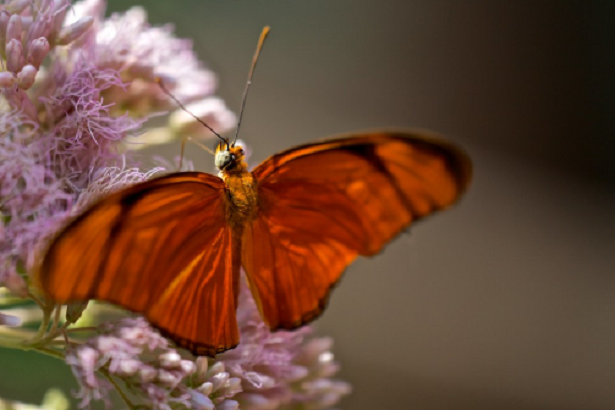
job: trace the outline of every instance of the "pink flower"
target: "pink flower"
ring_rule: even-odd
[[[83,345],[70,349],[65,360],[71,367],[81,387],[79,395],[82,399],[82,406],[88,405],[91,399],[99,400],[106,397],[109,384],[96,373],[102,369],[112,375],[122,378],[131,389],[145,398],[155,409],[170,409],[171,402],[188,403],[189,395],[184,387],[178,387],[182,381],[194,372],[195,367],[192,361],[182,359],[169,345],[168,341],[157,332],[142,318],[128,318],[115,322],[108,323],[100,328],[100,335],[91,338]],[[177,360],[168,360],[172,357]]]
[[[114,102],[117,106],[129,111],[132,115],[141,116],[149,113],[177,107],[161,91],[155,80],[160,76],[172,93],[184,103],[199,102],[213,104],[220,100],[212,96],[217,86],[217,80],[215,74],[203,66],[192,49],[192,41],[175,38],[172,33],[174,26],[152,27],[148,24],[146,11],[140,7],[134,7],[123,13],[114,13],[109,19],[103,20],[104,1],[99,0],[87,0],[76,5],[74,19],[78,20],[87,17],[94,17],[94,30],[81,40],[90,42],[92,51],[88,58],[93,64],[102,69],[110,68],[120,73],[121,77],[127,84],[127,89],[114,88],[105,92],[106,101]],[[222,104],[218,104],[215,109],[208,111],[208,120],[215,124],[217,132],[224,132],[235,125],[235,116]],[[212,99],[211,103],[205,102]]]

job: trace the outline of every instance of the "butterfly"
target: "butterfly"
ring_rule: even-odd
[[[249,287],[263,320],[273,330],[292,330],[311,322],[323,312],[332,290],[349,264],[359,256],[375,256],[388,243],[415,222],[456,202],[469,185],[472,172],[471,161],[463,150],[426,131],[379,130],[354,133],[295,147],[272,156],[249,172],[242,146],[221,137],[215,153],[215,162],[220,176],[198,172],[177,172],[142,182],[104,197],[71,221],[51,242],[38,267],[35,275],[47,298],[60,304],[95,299],[111,302],[143,315],[166,336],[195,354],[212,356],[238,346],[239,334],[236,316],[241,268],[245,271]],[[249,76],[249,86],[258,55],[267,32],[267,27],[262,34]]]
[[[236,313],[241,267],[245,270],[251,292],[263,319],[272,330],[297,328],[312,321],[323,312],[331,291],[348,265],[358,256],[373,256],[411,224],[454,203],[467,188],[471,178],[471,162],[463,150],[424,131],[374,131],[357,133],[292,148],[272,156],[252,171],[248,171],[243,148],[235,144],[219,144],[214,159],[222,177],[200,172],[177,172],[140,183],[105,197],[73,220],[51,243],[38,272],[40,284],[51,299],[63,303],[93,299],[108,301],[142,314],[166,336],[196,354],[213,356],[236,346],[239,342]]]

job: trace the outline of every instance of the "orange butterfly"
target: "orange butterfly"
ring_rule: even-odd
[[[179,172],[144,182],[110,195],[92,206],[68,225],[51,244],[38,270],[38,279],[48,297],[61,303],[94,299],[109,301],[146,316],[150,322],[179,345],[195,353],[212,356],[237,346],[239,339],[236,312],[241,266],[245,269],[252,294],[263,318],[272,330],[297,328],[313,320],[323,312],[331,290],[347,267],[358,255],[372,256],[413,222],[453,204],[467,188],[471,178],[471,162],[462,150],[423,131],[376,131],[357,133],[296,147],[272,156],[249,173],[242,148],[225,140],[218,145],[214,159],[222,177],[200,172]]]

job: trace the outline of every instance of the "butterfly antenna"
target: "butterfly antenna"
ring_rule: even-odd
[[[249,72],[248,79],[244,92],[240,109],[240,112],[237,126],[234,140],[232,145],[234,146],[237,140],[242,119],[247,97],[248,91],[250,87],[252,80],[253,75],[259,56],[260,52],[263,48],[264,42],[270,30],[269,26],[265,26],[262,31],[259,40],[256,51],[253,57],[252,64]]]
[[[187,113],[204,126],[214,134],[222,141],[226,144],[228,150],[230,149],[228,141],[222,137],[216,132],[206,123],[191,112],[166,88],[161,77],[157,77],[156,80],[157,83],[163,92],[168,96],[175,101],[175,102],[181,109]]]

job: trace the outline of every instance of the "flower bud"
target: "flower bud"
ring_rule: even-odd
[[[268,398],[267,399],[264,395],[252,393],[244,393],[241,397],[242,401],[242,405],[246,408],[262,409],[266,409],[270,408],[271,404]]]
[[[177,352],[171,351],[160,355],[159,357],[160,365],[165,368],[172,369],[179,367],[181,361],[181,357],[180,356]]]
[[[268,389],[274,387],[276,383],[275,379],[271,377],[254,371],[249,371],[251,372],[246,372],[246,375],[251,384],[253,384],[256,388],[263,389]]]
[[[104,0],[88,0],[86,1],[82,1],[72,6],[71,9],[75,9],[75,12],[71,11],[67,13],[65,21],[63,23],[67,26],[75,22],[82,16],[92,16],[98,19],[103,19],[106,11],[108,1]]]
[[[29,65],[24,66],[17,76],[17,80],[19,87],[25,90],[29,89],[33,85],[38,71],[36,67]]]
[[[195,361],[196,365],[196,370],[199,375],[205,375],[207,371],[208,367],[208,358],[203,356],[199,356]]]
[[[229,379],[228,385],[226,388],[226,392],[227,397],[231,397],[238,393],[242,392],[241,381],[241,379],[237,377],[234,377]]]
[[[23,28],[24,31],[28,31],[34,21],[32,16],[26,16],[22,15],[21,17]]]
[[[318,357],[318,362],[321,363],[329,363],[333,361],[334,360],[334,356],[333,355],[330,351],[325,351],[327,352],[322,352]]]
[[[22,32],[23,29],[21,16],[17,15],[12,15],[8,23],[6,33],[6,38],[5,43],[6,41],[7,47],[10,41],[14,39],[21,42]]]
[[[20,72],[24,64],[23,51],[21,42],[15,39],[13,39],[8,42],[6,47],[7,65],[8,71],[15,73]]]
[[[197,391],[192,390],[190,391],[191,397],[191,401],[192,405],[195,410],[215,410],[216,408],[211,400],[206,395],[201,393]]]
[[[225,371],[225,367],[224,362],[216,362],[215,364],[211,366],[210,371],[209,369],[210,374],[215,374],[220,373]]]
[[[302,350],[295,359],[295,362],[299,364],[306,364],[311,363],[319,358],[321,354],[331,350],[333,344],[333,340],[328,337],[322,337],[313,339],[306,343]]]
[[[157,372],[154,367],[148,366],[143,366],[138,370],[139,376],[140,379],[142,383],[148,383],[152,381],[156,378],[157,374]]]
[[[69,0],[60,0],[54,2],[53,6],[51,27],[50,38],[55,39],[61,30],[65,20],[68,11],[70,7],[70,3]]]
[[[213,391],[213,384],[210,382],[206,382],[202,384],[196,389],[199,391],[199,392],[207,396],[209,396]]]
[[[163,385],[169,387],[174,387],[181,381],[177,376],[177,375],[172,372],[165,370],[160,370],[157,377],[158,381]]]
[[[138,372],[141,365],[139,361],[131,359],[124,359],[120,360],[117,368],[114,374],[124,377],[128,377],[133,375]]]
[[[20,14],[22,12],[31,4],[31,0],[13,0],[13,1],[9,3],[6,7],[6,11],[7,10],[12,13],[16,14]]]
[[[0,87],[5,88],[3,87],[8,87],[13,86],[16,82],[17,80],[13,74],[13,73],[6,71],[2,72],[0,72]]]
[[[309,382],[306,382],[305,385],[309,387],[311,389],[315,391],[324,391],[328,390],[332,387],[333,383],[334,382],[328,379],[316,379]]]
[[[42,37],[46,38],[49,34],[51,25],[50,20],[46,18],[39,18],[33,22],[28,31],[26,43],[26,49],[29,50],[31,44],[34,40]]]
[[[307,376],[309,372],[307,368],[303,366],[291,365],[288,369],[288,374],[287,376],[288,380],[293,381],[297,381],[306,377],[308,377]]]
[[[76,40],[88,31],[92,25],[94,21],[93,17],[88,16],[80,19],[75,23],[63,28],[60,32],[57,40],[57,44],[62,45],[67,45]]]
[[[337,373],[340,369],[340,368],[339,364],[335,362],[333,362],[329,363],[319,364],[315,371],[314,372],[314,376],[317,377],[325,378],[330,377]]]
[[[216,374],[210,378],[210,380],[213,386],[213,391],[216,391],[225,386],[229,379],[229,373],[225,372],[220,373]]]
[[[1,10],[3,11],[0,11],[0,52],[4,52],[6,44],[6,34],[11,14],[5,10]]]
[[[181,360],[179,366],[183,373],[187,375],[192,374],[195,370],[196,368],[195,363],[189,360]]]
[[[81,317],[83,313],[87,307],[89,302],[85,301],[86,302],[72,302],[67,305],[66,314],[66,318],[67,322],[72,324],[77,322]]]
[[[96,346],[100,353],[104,355],[112,354],[116,349],[119,341],[117,337],[106,335],[102,335],[96,339]]]
[[[41,65],[42,62],[50,50],[50,46],[48,41],[45,37],[41,37],[32,41],[28,49],[28,63],[32,65],[37,68]]]
[[[239,408],[239,404],[237,401],[233,400],[226,400],[216,405],[216,410],[238,410]]]

